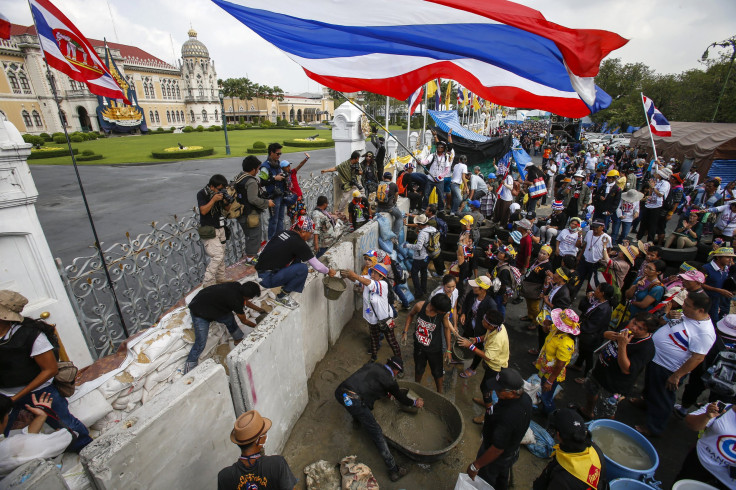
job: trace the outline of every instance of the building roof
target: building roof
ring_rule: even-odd
[[[197,34],[194,29],[190,29],[188,32],[189,39],[182,45],[181,51],[182,57],[209,58],[209,52],[205,45],[197,39]]]
[[[304,93],[292,93],[284,94],[285,99],[286,98],[297,98],[318,99],[322,99],[324,94],[315,92],[314,93],[306,92],[302,92]]]
[[[125,61],[129,61],[135,64],[140,64],[141,60],[144,64],[157,65],[170,69],[175,70],[178,68],[137,47],[108,41],[107,43],[110,49],[118,50]],[[11,24],[11,29],[10,36],[30,35],[35,36],[37,35],[36,29],[34,25],[26,26]],[[104,47],[104,41],[91,38],[87,38],[93,47]]]

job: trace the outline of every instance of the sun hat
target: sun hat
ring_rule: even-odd
[[[736,314],[728,314],[721,319],[716,325],[718,330],[727,336],[732,338],[736,338]]]
[[[579,170],[574,173],[573,177],[582,177],[584,178],[585,176],[582,170]]]
[[[689,271],[677,274],[677,276],[684,280],[693,281],[703,284],[705,281],[705,275],[701,272],[697,270],[689,270]]]
[[[697,270],[695,267],[685,262],[684,262],[680,265],[679,270],[685,272],[690,271]]]
[[[637,202],[641,200],[644,196],[644,194],[640,192],[635,189],[631,189],[621,194],[621,199],[627,202]]]
[[[660,168],[657,173],[663,178],[668,179],[672,176],[672,172],[670,169],[666,168]]]
[[[471,287],[478,287],[486,290],[490,288],[491,284],[491,279],[486,276],[479,276],[474,280],[469,280],[468,283]]]
[[[313,221],[310,217],[305,215],[300,215],[295,221],[291,229],[296,231],[300,231],[313,232],[315,227],[315,225]]]
[[[472,224],[474,223],[474,219],[473,216],[469,215],[465,215],[460,219],[460,223],[464,225]]]
[[[388,274],[387,270],[384,265],[380,264],[376,264],[370,269],[377,272],[385,278],[386,278]]]
[[[558,308],[551,311],[551,315],[552,321],[556,328],[561,331],[573,335],[579,335],[580,331],[579,323],[579,318],[573,309],[562,309]]]
[[[471,206],[476,208],[480,208],[481,206],[481,204],[479,200],[471,200],[467,203]]]
[[[230,438],[233,443],[240,445],[247,445],[256,441],[259,437],[267,432],[271,428],[272,424],[271,420],[261,416],[257,410],[251,410],[240,415],[235,421],[233,430],[231,432]]]
[[[291,165],[289,161],[283,160],[280,163],[280,167],[283,168],[287,167]]]
[[[490,172],[487,177],[489,179],[494,179],[496,178],[496,174],[492,172]]]
[[[552,247],[548,245],[545,245],[540,248],[541,253],[542,252],[544,252],[551,256],[552,253]]]
[[[521,233],[517,230],[515,230],[511,232],[510,236],[514,243],[519,244],[520,244],[522,237]]]
[[[414,223],[419,225],[428,223],[428,219],[426,215],[424,214],[419,214],[421,215],[417,215],[414,219]]]
[[[619,177],[620,175],[618,171],[614,169],[612,169],[606,173],[606,177]]]
[[[650,246],[649,242],[645,243],[640,240],[637,242],[637,246],[639,250],[643,253],[647,253]]]
[[[574,217],[570,218],[570,223],[573,223],[571,222],[575,221],[580,225],[582,223],[582,219],[578,217]]]
[[[352,193],[352,197],[354,198],[356,197],[360,197],[361,195],[360,191],[358,190],[354,190]]]
[[[0,320],[16,322],[23,322],[23,316],[20,314],[25,306],[28,304],[28,299],[15,291],[7,290],[2,290],[0,293]]]
[[[736,253],[735,255],[734,250],[732,247],[720,247],[709,254],[713,257],[718,257],[722,256],[729,257],[736,257]]]
[[[520,390],[524,385],[524,379],[516,369],[512,368],[502,368],[500,372],[496,376],[496,381],[501,388],[507,390]]]
[[[533,227],[532,226],[531,222],[527,219],[523,219],[515,223],[518,229],[519,228],[523,228],[527,230],[531,229]]]
[[[622,244],[618,245],[620,251],[623,253],[632,265],[634,264],[635,260],[639,253],[639,251],[636,246],[631,245],[625,246]]]

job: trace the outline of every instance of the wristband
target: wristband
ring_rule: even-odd
[[[478,342],[478,343],[483,341],[483,338],[481,337],[475,337],[475,341]]]
[[[546,382],[546,384],[552,385],[554,384],[551,380],[547,379]]]
[[[470,345],[469,348],[470,351],[472,352],[476,350],[478,348],[474,345]]]
[[[452,353],[452,351],[450,350],[446,350],[446,353]]]
[[[470,467],[470,470],[476,473],[478,472],[478,468],[473,464],[475,463],[471,463],[469,469]]]

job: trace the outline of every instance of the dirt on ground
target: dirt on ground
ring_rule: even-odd
[[[309,401],[307,407],[295,426],[282,453],[299,479],[298,488],[306,488],[303,468],[321,459],[337,464],[346,455],[357,455],[357,461],[368,464],[382,489],[453,489],[458,476],[476,457],[480,442],[481,426],[473,423],[472,419],[481,413],[481,408],[472,402],[472,398],[479,396],[482,371],[468,379],[459,378],[459,374],[464,369],[463,365],[445,365],[445,396],[454,402],[463,415],[465,422],[465,431],[460,443],[441,460],[430,464],[416,463],[392,447],[392,452],[398,463],[409,468],[409,474],[397,482],[391,482],[383,461],[368,435],[360,429],[354,429],[348,412],[335,400],[334,389],[346,378],[369,360],[369,339],[367,325],[357,310],[354,318],[344,329],[338,341],[316,367],[308,383]],[[697,434],[687,429],[684,423],[673,415],[664,434],[651,441],[658,452],[660,461],[655,477],[662,482],[661,489],[671,488],[675,476],[687,453],[697,440]],[[511,353],[510,364],[526,378],[536,372],[533,363],[535,357],[527,353],[528,348],[537,347],[537,331],[527,329],[529,323],[519,319],[527,313],[525,303],[508,304],[505,325],[509,332]],[[522,447],[519,459],[512,470],[514,488],[528,489],[549,461],[538,458]],[[584,404],[585,392],[573,379],[580,374],[570,370],[556,401],[558,409],[571,403]],[[625,401],[620,404],[617,419],[631,426],[644,423],[646,414]],[[402,350],[407,380],[414,379],[413,348],[410,341]],[[390,348],[384,340],[379,353],[379,361],[383,361],[392,355]],[[421,383],[428,388],[436,389],[428,369]],[[407,312],[401,312],[396,322],[399,334],[403,329]],[[536,413],[532,419],[546,426],[546,417]],[[438,285],[438,279],[430,278],[430,290]],[[636,386],[639,391],[643,388],[643,375]]]

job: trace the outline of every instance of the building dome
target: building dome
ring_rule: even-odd
[[[196,39],[197,35],[196,31],[193,28],[188,31],[189,38],[182,46],[181,53],[183,58],[191,57],[202,58],[209,58],[209,52],[205,45],[200,41]]]

